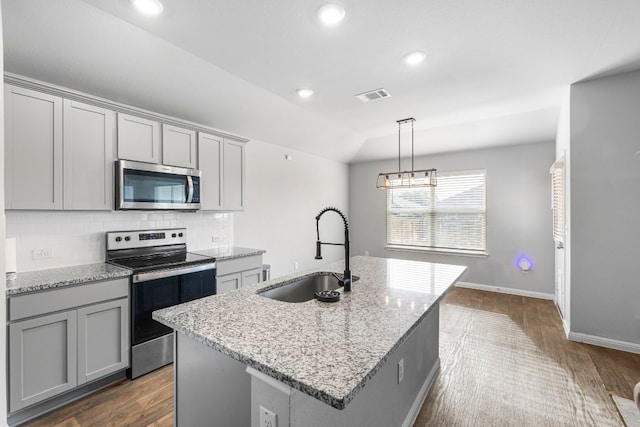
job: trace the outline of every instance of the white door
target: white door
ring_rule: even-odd
[[[555,290],[557,303],[561,316],[565,319],[566,312],[565,308],[566,300],[565,267],[565,253],[561,242],[556,242],[555,257]]]

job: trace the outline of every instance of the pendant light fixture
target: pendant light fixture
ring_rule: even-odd
[[[427,187],[433,187],[437,186],[437,176],[436,169],[415,170],[414,167],[414,118],[405,118],[407,119],[397,120],[398,126],[398,172],[384,172],[379,174],[377,179],[376,188],[383,189],[408,188]],[[411,171],[401,171],[401,130],[402,124],[411,123]]]

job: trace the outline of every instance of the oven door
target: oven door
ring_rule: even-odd
[[[121,210],[137,209],[144,210],[195,210],[200,209],[200,178],[201,172],[197,170],[138,162],[122,160],[117,160],[116,165],[116,209]]]
[[[136,345],[170,333],[172,329],[152,319],[152,312],[156,310],[216,294],[215,263],[200,265],[177,269],[134,274],[132,279],[131,302],[131,344]]]

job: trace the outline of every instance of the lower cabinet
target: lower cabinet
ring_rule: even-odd
[[[14,411],[25,407],[74,388],[77,383],[77,352],[76,331],[77,323],[75,310],[9,324],[9,372],[10,394],[10,410]]]
[[[217,293],[219,294],[243,287],[262,282],[262,255],[251,256],[219,261],[216,262],[216,279]]]
[[[8,365],[9,387],[9,411],[14,412],[73,389],[78,386],[127,368],[129,364],[129,327],[128,278],[112,280],[18,296],[9,298],[9,361]]]
[[[216,277],[217,294],[219,294],[233,290],[238,289],[242,287],[242,273],[234,273]]]
[[[78,385],[86,383],[128,367],[129,342],[128,335],[128,299],[124,298],[117,300],[89,306],[77,310],[78,356]],[[123,338],[128,339],[123,343]]]

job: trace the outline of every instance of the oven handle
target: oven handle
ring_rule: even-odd
[[[192,273],[215,269],[217,265],[214,263],[208,263],[191,267],[168,270],[155,271],[151,272],[136,274],[132,275],[132,282],[137,283],[182,275]]]

